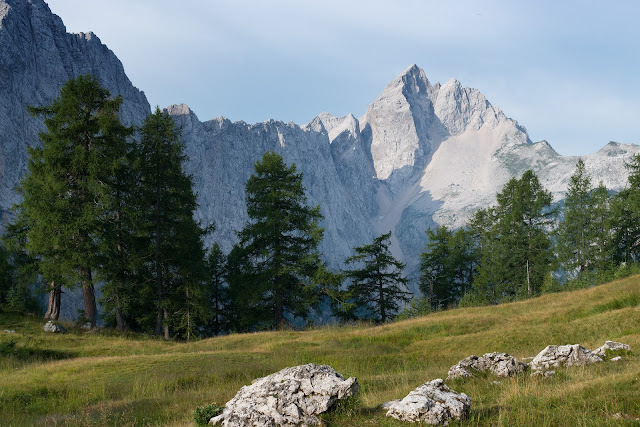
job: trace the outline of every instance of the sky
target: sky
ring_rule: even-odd
[[[178,0],[47,0],[51,10],[62,18],[69,32],[94,32],[119,58],[134,85],[144,91],[152,107],[186,103],[203,122],[218,116],[254,123],[272,119],[303,124],[325,110],[336,116],[351,113],[360,118],[388,82],[414,63],[423,68],[432,84],[456,78],[465,86],[476,88],[494,105],[527,128],[532,141],[546,140],[562,155],[585,155],[596,151],[610,141],[640,144],[640,2],[632,0],[587,1],[439,0]]]

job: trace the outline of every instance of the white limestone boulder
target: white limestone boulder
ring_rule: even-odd
[[[494,353],[487,353],[480,357],[472,355],[460,361],[455,365],[451,367],[448,373],[447,381],[457,378],[473,377],[474,372],[484,372],[488,371],[498,377],[510,377],[526,371],[528,366],[523,362],[512,356],[506,353],[492,352]]]
[[[458,393],[446,386],[442,379],[436,379],[420,386],[409,393],[406,397],[401,400],[395,400],[384,404],[382,408],[387,409],[386,415],[401,421],[412,422],[421,422],[434,425],[443,424],[448,424],[448,420],[453,419],[465,419],[468,415],[471,404],[471,398],[463,393]]]
[[[572,345],[549,345],[536,356],[529,365],[535,376],[538,371],[549,371],[555,368],[577,366],[584,366],[604,361],[602,358],[578,344]]]
[[[45,325],[43,329],[44,329],[44,332],[58,333],[62,333],[63,334],[67,333],[67,330],[61,325],[52,321],[48,321]]]
[[[606,358],[607,350],[614,353],[619,352],[631,352],[631,349],[629,345],[617,342],[607,340],[604,345],[600,347],[593,351],[593,355],[594,354],[602,358]]]
[[[350,397],[357,393],[359,386],[356,378],[352,377],[347,380],[328,365],[307,364],[299,366],[286,368],[273,374],[256,380],[250,385],[241,388],[232,400],[226,403],[223,413],[211,419],[210,424],[228,427],[259,426],[279,426],[320,425],[321,421],[317,416],[331,409],[339,401]]]

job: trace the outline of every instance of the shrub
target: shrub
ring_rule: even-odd
[[[201,426],[206,426],[211,418],[217,416],[222,412],[224,408],[220,406],[215,403],[213,403],[203,406],[196,407],[193,412],[193,417],[196,425]]]

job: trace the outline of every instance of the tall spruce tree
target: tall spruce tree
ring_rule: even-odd
[[[558,226],[558,255],[560,261],[569,275],[577,274],[578,278],[582,279],[585,274],[603,266],[607,256],[604,250],[607,246],[607,207],[608,193],[602,184],[595,190],[591,184],[591,179],[586,171],[584,162],[580,158],[576,165],[576,170],[570,179],[563,211],[564,215]]]
[[[138,183],[136,208],[140,216],[138,223],[140,239],[136,243],[141,259],[146,262],[136,270],[140,288],[134,306],[137,313],[137,323],[146,329],[152,323],[155,336],[164,333],[165,340],[170,338],[170,325],[176,326],[186,338],[193,332],[194,312],[200,313],[200,308],[194,309],[194,304],[205,301],[201,294],[201,289],[204,285],[204,252],[202,239],[204,232],[192,217],[197,206],[191,177],[185,174],[182,167],[185,158],[179,132],[171,116],[157,108],[155,112],[147,117],[142,127],[138,151],[137,179]],[[170,318],[175,313],[176,319]]]
[[[19,219],[26,227],[26,248],[29,253],[39,258],[41,272],[54,291],[59,288],[61,280],[68,285],[80,282],[82,287],[86,317],[92,326],[96,325],[96,305],[93,281],[93,269],[98,263],[98,245],[102,223],[111,204],[109,182],[113,167],[121,159],[113,157],[113,147],[124,143],[132,130],[119,122],[118,113],[122,101],[120,97],[111,100],[109,91],[101,87],[94,76],[81,76],[67,82],[61,89],[59,97],[46,107],[28,107],[31,115],[44,117],[46,131],[40,133],[42,147],[29,148],[29,172],[21,182],[20,189],[23,200],[16,209]]]
[[[377,322],[383,323],[389,320],[398,312],[401,302],[407,302],[411,299],[409,293],[403,289],[409,281],[402,276],[404,265],[393,257],[389,248],[390,244],[391,231],[374,239],[372,243],[363,245],[355,248],[355,254],[344,261],[348,265],[353,263],[361,267],[345,271],[346,276],[351,280],[347,290],[356,308],[354,312],[356,317],[372,319]]]
[[[244,261],[235,262],[236,267],[242,266],[243,301],[248,310],[254,314],[253,323],[281,329],[287,321],[287,316],[306,318],[318,299],[314,278],[321,265],[317,248],[323,236],[323,229],[317,225],[322,218],[319,206],[308,207],[302,174],[297,172],[295,164],[286,166],[281,156],[273,152],[267,152],[254,164],[255,172],[246,183],[246,198],[249,221],[238,234],[240,239],[239,250]],[[238,281],[234,281],[232,292],[236,295]]]

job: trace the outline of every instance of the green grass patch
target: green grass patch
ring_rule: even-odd
[[[359,396],[321,417],[327,426],[375,425],[380,426],[406,425],[386,417],[380,404],[403,396],[424,382],[446,377],[448,369],[464,357],[495,351],[506,352],[520,358],[534,356],[548,344],[579,344],[594,350],[608,340],[624,342],[634,349],[640,348],[640,276],[634,276],[604,285],[491,307],[478,307],[439,312],[380,326],[360,324],[341,327],[317,327],[308,331],[288,331],[230,335],[189,343],[166,342],[141,335],[105,330],[92,334],[67,324],[68,335],[44,334],[42,319],[0,312],[0,425],[194,425],[194,409],[215,403],[224,404],[245,384],[286,367],[310,362],[330,365],[346,377],[357,376],[361,389]],[[618,362],[607,362],[584,368],[561,369],[551,379],[531,379],[527,374],[493,383],[494,378],[489,375],[454,381],[449,384],[454,390],[467,393],[473,401],[469,419],[450,425],[587,425],[632,425],[640,422],[640,358],[629,352]],[[4,328],[17,331],[4,334]]]

